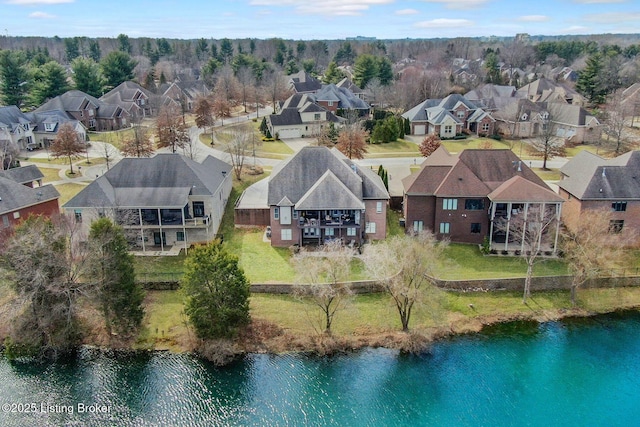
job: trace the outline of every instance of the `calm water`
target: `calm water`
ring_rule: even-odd
[[[640,426],[640,314],[628,314],[547,324],[519,323],[504,325],[478,335],[460,337],[434,345],[430,353],[420,357],[403,356],[385,349],[371,349],[348,355],[328,358],[252,355],[230,367],[219,369],[193,357],[157,353],[143,357],[114,358],[87,350],[68,363],[42,365],[9,363],[0,358],[0,426],[45,426],[50,425],[107,426],[318,425],[354,426]],[[19,410],[34,403],[35,413],[6,413],[6,404],[14,404],[12,409]],[[86,412],[95,403],[108,413]],[[78,412],[79,404],[87,405],[84,412]]]

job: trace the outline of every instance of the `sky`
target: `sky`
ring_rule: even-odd
[[[318,0],[107,0],[0,0],[0,34],[9,36],[114,37],[121,33],[133,38],[141,37],[191,39],[253,38],[266,39],[275,37],[298,40],[333,39],[361,36],[381,39],[513,36],[519,32],[534,35],[561,35],[623,33],[638,33],[640,29],[640,1],[636,0]]]

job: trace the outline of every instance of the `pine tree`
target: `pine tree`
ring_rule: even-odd
[[[603,59],[601,53],[595,53],[587,59],[587,63],[585,69],[580,72],[576,85],[576,90],[588,98],[591,103],[599,104],[604,102],[606,93],[601,77],[603,70]]]
[[[28,89],[29,75],[26,67],[27,59],[24,53],[20,51],[4,50],[0,52],[0,99],[4,105],[14,105],[20,107],[23,102]]]

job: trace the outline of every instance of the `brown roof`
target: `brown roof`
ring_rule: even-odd
[[[553,203],[562,202],[564,199],[547,187],[543,187],[525,179],[520,176],[515,176],[506,181],[487,196],[491,201],[506,202],[536,202],[541,203],[546,202]]]
[[[420,195],[434,195],[439,185],[451,169],[451,166],[432,166],[415,173],[403,179],[403,185],[407,194]]]

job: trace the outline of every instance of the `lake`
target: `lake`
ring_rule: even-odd
[[[420,356],[409,356],[385,349],[367,349],[349,354],[330,357],[310,357],[302,355],[250,355],[228,367],[218,368],[195,357],[157,352],[144,355],[119,357],[84,348],[74,359],[60,363],[11,363],[0,357],[0,426],[214,426],[241,425],[422,426],[623,426],[640,425],[640,313],[627,313],[545,323],[519,322],[498,325],[478,334],[460,336],[434,344],[428,352]]]

